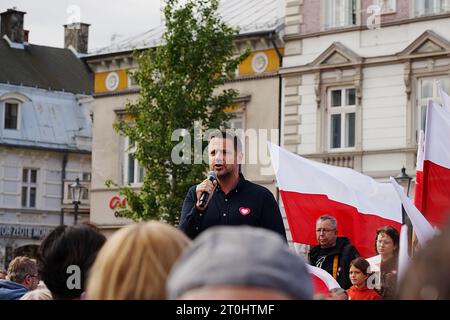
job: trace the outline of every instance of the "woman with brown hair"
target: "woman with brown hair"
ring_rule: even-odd
[[[167,277],[174,263],[186,247],[190,244],[190,240],[179,230],[169,225],[160,222],[152,221],[151,222],[128,225],[115,233],[109,238],[100,252],[90,272],[86,295],[87,299],[100,300],[141,300],[166,299],[165,287]]]
[[[393,226],[386,226],[378,229],[375,241],[375,250],[378,255],[380,255],[381,260],[380,267],[380,287],[379,292],[383,299],[389,300],[394,299],[396,290],[398,262],[399,240],[399,233]]]

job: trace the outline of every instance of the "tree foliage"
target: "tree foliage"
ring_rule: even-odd
[[[134,54],[140,66],[133,76],[140,88],[140,93],[136,102],[128,103],[126,109],[134,121],[119,120],[114,125],[115,129],[135,143],[136,150],[135,157],[146,170],[143,185],[139,191],[127,186],[120,187],[119,192],[127,197],[128,207],[121,210],[121,215],[136,220],[160,219],[173,224],[177,224],[184,197],[188,188],[204,179],[207,168],[206,163],[194,164],[194,153],[183,155],[190,157],[191,164],[175,164],[171,158],[172,150],[179,142],[172,140],[172,132],[183,127],[194,140],[194,122],[202,121],[202,130],[222,127],[229,117],[224,108],[231,105],[238,94],[236,90],[219,89],[227,80],[233,78],[239,63],[247,56],[248,52],[236,57],[234,53],[233,39],[239,31],[225,24],[217,14],[218,0],[167,0],[164,11],[166,30],[163,36],[163,45]],[[113,181],[108,181],[106,185],[111,185]]]

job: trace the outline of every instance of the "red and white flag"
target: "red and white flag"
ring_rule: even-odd
[[[416,234],[418,240],[421,245],[425,245],[431,238],[435,236],[436,232],[432,225],[430,223],[415,206],[409,197],[405,194],[403,189],[396,181],[392,176],[390,180],[402,203],[406,213],[410,219],[412,225]]]
[[[326,271],[320,268],[307,264],[308,270],[310,274],[314,289],[314,294],[319,294],[328,295],[332,289],[341,288],[337,281]]]
[[[374,241],[377,228],[390,225],[400,230],[402,218],[400,198],[399,199],[390,183],[378,183],[370,177],[364,175],[352,169],[332,166],[306,159],[283,149],[273,144],[269,144],[272,163],[277,179],[292,237],[294,242],[313,245],[317,244],[316,235],[316,220],[323,215],[332,215],[338,220],[338,235],[348,237],[363,257],[371,257],[374,253]]]
[[[423,175],[423,185],[421,201],[418,207],[426,218],[433,226],[440,227],[445,224],[450,216],[450,114],[444,108],[430,100],[427,107],[427,114],[425,135],[424,148]]]
[[[423,187],[423,173],[424,151],[424,137],[425,135],[423,130],[420,130],[419,137],[417,157],[416,168],[415,188],[414,193],[414,204],[418,210],[422,212]]]

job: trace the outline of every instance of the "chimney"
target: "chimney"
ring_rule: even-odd
[[[14,7],[13,9],[7,9],[7,11],[0,14],[1,22],[1,37],[7,35],[12,42],[17,43],[23,44],[24,36],[24,28],[23,30],[24,22],[24,16],[26,12],[17,11]]]
[[[24,37],[23,41],[25,44],[29,42],[29,30],[24,30]]]
[[[87,53],[88,49],[88,44],[89,26],[91,25],[84,23],[74,23],[70,24],[64,25],[64,48],[68,48],[71,46],[79,53]]]

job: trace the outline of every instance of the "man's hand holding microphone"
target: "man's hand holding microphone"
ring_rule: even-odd
[[[208,175],[207,179],[206,179],[196,187],[196,191],[197,201],[196,206],[197,210],[201,211],[205,210],[209,202],[213,196],[214,195],[214,191],[217,186],[217,176],[215,172],[213,171],[209,171]]]

